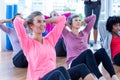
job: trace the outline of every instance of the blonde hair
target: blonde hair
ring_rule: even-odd
[[[28,30],[32,31],[31,30],[31,29],[29,25],[33,24],[33,19],[37,16],[39,16],[44,15],[39,11],[35,11],[31,13],[25,20],[27,24]]]

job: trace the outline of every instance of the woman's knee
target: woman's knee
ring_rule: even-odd
[[[64,74],[68,74],[68,72],[65,67],[61,67],[63,66],[57,68],[57,70],[58,70]]]
[[[87,50],[86,51],[87,54],[85,54],[90,56],[91,54],[93,57],[93,52],[89,49]]]
[[[83,63],[79,65],[78,66],[78,73],[80,70],[81,77],[84,79],[86,76],[87,75],[91,72],[90,71],[87,66],[87,65]]]
[[[84,52],[90,53],[94,53],[89,49],[88,49]]]
[[[104,48],[102,48],[98,49],[102,52],[106,52]]]
[[[78,69],[84,70],[88,69],[87,65],[83,63],[80,64],[76,66]]]
[[[25,68],[29,65],[28,64],[21,61],[15,60],[13,58],[13,63],[15,67],[21,68]]]
[[[61,66],[56,69],[60,70],[66,70],[66,68],[62,66]]]
[[[98,51],[99,54],[103,55],[107,55],[107,54],[104,48],[100,48]]]

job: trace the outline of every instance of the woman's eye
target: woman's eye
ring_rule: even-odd
[[[44,19],[43,22],[46,22]]]
[[[42,21],[38,20],[38,24],[39,23]]]
[[[44,21],[39,20],[36,22],[41,23],[43,22],[44,23],[47,21],[43,20]]]
[[[77,21],[79,20],[74,20]]]

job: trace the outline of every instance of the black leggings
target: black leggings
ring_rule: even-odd
[[[81,77],[84,79],[90,72],[85,64],[80,64],[78,65],[73,67],[67,70],[63,67],[59,67],[53,70],[47,74],[42,78],[39,80],[79,80],[80,76]]]
[[[91,50],[89,49],[80,54],[77,58],[72,61],[71,66],[72,67],[82,63],[85,63],[90,71],[95,74],[97,78],[100,78],[102,75],[99,70],[94,56]]]
[[[74,66],[69,69],[68,70],[69,73],[71,77],[71,80],[79,80],[79,79],[81,76],[83,80],[90,72],[90,71],[86,65],[87,64],[81,63],[81,64]]]
[[[24,55],[23,51],[22,50],[18,52],[13,58],[13,65],[14,63],[15,67],[22,68],[26,68],[28,65],[28,61],[27,61],[25,56]]]
[[[120,53],[119,53],[114,57],[113,61],[113,65],[114,64],[118,66],[120,66]]]
[[[111,77],[115,74],[115,72],[112,64],[111,61],[104,48],[102,48],[98,50],[94,53],[94,55],[98,66],[99,65],[101,61],[103,65],[106,70],[107,70]]]
[[[42,78],[39,80],[71,80],[70,76],[67,70],[63,67],[59,67],[53,70],[47,74]]]
[[[59,39],[55,47],[57,57],[59,57],[66,56],[67,52],[66,54],[66,46],[65,46],[63,37]]]
[[[100,48],[102,49],[97,50],[94,55],[93,52],[89,49],[80,54],[76,59],[72,61],[71,67],[75,66],[79,64],[84,63],[87,65],[89,70],[96,75],[97,78],[100,78],[102,75],[99,70],[98,67],[98,66],[100,63],[101,61],[103,64],[103,65],[108,72],[109,72],[110,76],[114,75],[115,73],[114,69],[110,60],[105,50],[103,49],[105,48]]]

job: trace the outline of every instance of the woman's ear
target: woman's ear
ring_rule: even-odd
[[[28,30],[31,31],[32,29],[32,24],[27,24]]]

